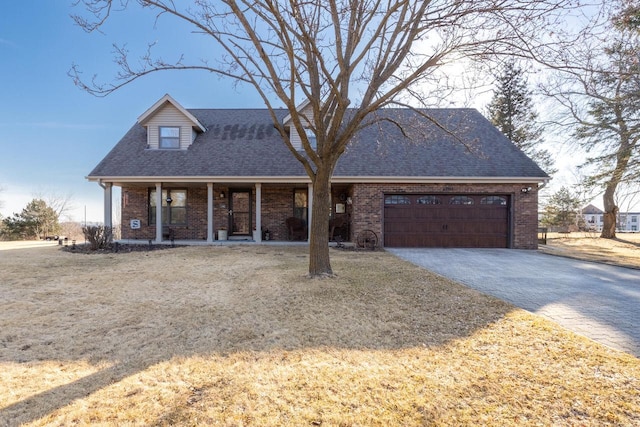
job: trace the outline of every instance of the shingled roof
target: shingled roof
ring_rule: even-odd
[[[385,178],[467,178],[471,181],[481,178],[510,179],[508,178],[545,181],[549,176],[474,109],[429,109],[417,111],[406,109],[383,109],[377,115],[378,121],[357,134],[339,161],[333,177],[360,179]],[[157,150],[147,148],[146,128],[136,123],[87,177],[91,180],[147,177],[222,178],[226,179],[259,177],[266,178],[307,177],[303,167],[291,154],[276,130],[267,109],[187,109],[208,130],[197,135],[192,145],[186,150]],[[280,120],[284,119],[288,112],[283,110],[276,112]]]

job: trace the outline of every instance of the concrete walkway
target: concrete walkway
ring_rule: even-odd
[[[640,270],[636,270],[548,255],[535,251],[504,249],[386,249],[399,257],[487,294],[492,295],[532,312],[547,317],[566,328],[606,345],[640,357]]]

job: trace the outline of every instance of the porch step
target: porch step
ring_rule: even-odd
[[[226,239],[229,241],[253,241],[253,238],[248,236],[230,236]]]

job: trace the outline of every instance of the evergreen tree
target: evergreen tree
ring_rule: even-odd
[[[490,121],[517,146],[530,157],[544,170],[550,175],[556,172],[551,154],[548,150],[538,148],[543,142],[542,134],[544,129],[536,123],[538,116],[534,109],[530,91],[528,87],[524,71],[513,61],[505,63],[500,73],[496,78],[497,86],[492,99],[488,107],[488,113]]]
[[[578,220],[578,210],[582,202],[579,197],[571,193],[566,187],[562,187],[559,191],[550,196],[548,203],[545,207],[541,223],[545,226],[549,226],[568,227],[572,225],[576,225]]]
[[[622,0],[620,5],[621,9],[619,13],[614,18],[614,23],[619,29],[624,30],[624,29],[631,30],[640,31],[640,1],[636,0]]]
[[[34,199],[26,206],[20,214],[16,214],[3,220],[4,228],[4,232],[7,237],[13,239],[29,239],[38,238],[57,233],[60,228],[58,220],[58,215],[55,210],[47,205],[46,202],[40,199]]]

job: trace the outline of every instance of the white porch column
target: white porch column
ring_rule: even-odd
[[[256,230],[254,234],[254,238],[257,243],[262,242],[261,221],[261,183],[255,183],[256,195]]]
[[[162,240],[162,183],[156,183],[156,243],[160,243]]]
[[[104,227],[112,227],[112,193],[113,183],[106,183],[103,185],[104,191]]]
[[[207,183],[207,242],[212,243],[214,235],[213,213],[214,199],[213,187],[213,183]]]
[[[310,243],[311,239],[311,223],[312,219],[313,197],[313,184],[309,182],[308,187],[308,217],[307,221],[308,221],[307,225],[308,233],[308,240]]]

